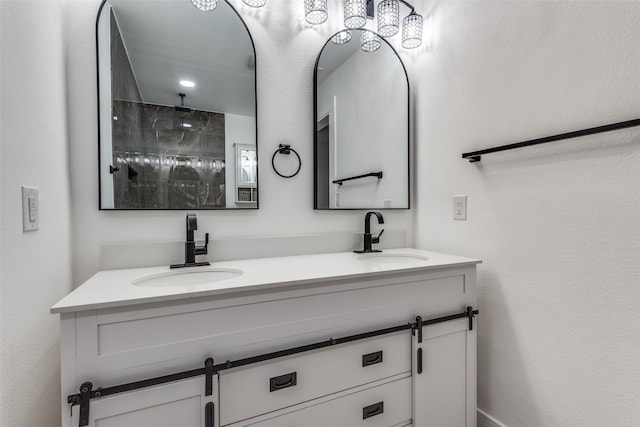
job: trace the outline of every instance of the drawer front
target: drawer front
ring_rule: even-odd
[[[411,377],[395,381],[299,410],[266,420],[254,423],[250,420],[234,425],[233,427],[249,426],[260,427],[325,427],[329,426],[342,427],[391,427],[411,425]]]
[[[285,358],[272,362],[220,373],[221,424],[226,425],[337,392],[406,372],[411,371],[410,332],[404,332],[350,343]]]

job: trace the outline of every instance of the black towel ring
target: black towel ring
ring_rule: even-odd
[[[286,144],[279,144],[279,147],[274,153],[271,160],[273,169],[279,177],[287,178],[291,178],[297,175],[301,168],[301,160],[300,156],[290,145]],[[277,154],[284,154],[288,155],[292,152],[297,156],[299,164],[296,172],[290,175],[284,175],[280,173],[277,169],[275,165],[275,158]]]

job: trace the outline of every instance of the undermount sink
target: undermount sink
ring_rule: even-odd
[[[143,277],[132,281],[133,285],[147,287],[178,287],[202,285],[231,279],[239,276],[243,274],[241,270],[227,269],[218,269],[212,268],[204,269],[196,267],[191,267],[181,270],[177,270]]]
[[[428,257],[420,255],[412,254],[388,253],[381,252],[377,253],[364,254],[358,257],[359,260],[367,262],[382,264],[402,264],[422,262],[428,260]]]

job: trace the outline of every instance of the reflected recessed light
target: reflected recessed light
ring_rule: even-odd
[[[192,128],[192,124],[188,123],[184,122],[186,123],[182,123],[182,127],[185,128]]]
[[[191,81],[187,80],[182,80],[179,82],[181,86],[190,88],[195,87],[195,83]]]

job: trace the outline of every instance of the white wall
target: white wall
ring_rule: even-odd
[[[58,318],[49,314],[49,307],[71,290],[70,207],[68,168],[64,26],[64,3],[59,1],[1,1],[0,8],[1,67],[0,72],[1,207],[0,270],[0,321],[2,325],[0,373],[0,401],[2,405],[0,425],[10,427],[59,425],[60,412],[58,326]],[[40,193],[40,230],[23,234],[21,214],[21,185],[38,186]]]
[[[3,325],[1,313],[2,313],[2,273],[3,269],[2,264],[2,247],[0,242],[0,380],[4,379],[2,374],[4,363],[4,358],[2,349],[3,347]],[[2,57],[0,54],[0,177],[1,179],[2,161],[2,128],[3,128],[1,111],[2,99],[2,85],[1,83]],[[0,180],[0,241],[1,243],[2,231],[2,208],[3,204],[2,199],[2,186]],[[2,421],[3,417],[4,400],[2,399],[4,394],[0,387],[0,422]],[[5,37],[0,29],[0,52],[1,54],[2,39]],[[0,6],[0,23],[4,21],[2,19],[3,13],[3,8]]]
[[[259,188],[260,210],[254,211],[198,212],[199,230],[210,232],[214,247],[216,237],[293,234],[360,231],[363,227],[363,211],[345,212],[314,212],[313,207],[313,69],[316,57],[328,36],[340,26],[338,0],[331,1],[333,13],[332,21],[315,30],[305,23],[303,3],[293,6],[290,2],[272,1],[262,9],[251,9],[238,0],[231,0],[232,4],[239,10],[251,31],[256,48],[257,58]],[[79,284],[99,269],[100,246],[106,243],[184,239],[184,212],[118,212],[98,211],[96,95],[95,62],[95,19],[99,5],[99,0],[68,0],[69,54],[68,72],[69,100],[71,159],[71,178],[74,224],[74,283]],[[279,178],[271,169],[270,160],[279,143],[291,144],[301,155],[303,164],[300,174],[292,179]],[[412,236],[412,211],[389,211],[384,214],[387,229],[404,229]]]
[[[2,350],[3,346],[3,325],[1,313],[2,313],[2,273],[3,269],[2,264],[2,247],[0,243],[0,381],[3,379],[4,354]],[[0,177],[1,179],[2,162],[2,131],[3,127],[2,122],[1,108],[2,104],[2,84],[1,79],[2,71],[2,55],[0,55]],[[1,180],[0,181],[0,241],[1,243],[2,233],[2,208],[3,204],[2,199],[2,189]],[[3,399],[4,393],[0,387],[0,422],[2,421],[3,417],[4,400]],[[2,38],[6,37],[0,29],[0,52],[3,45]],[[3,9],[4,8],[0,7],[0,23],[2,23]]]
[[[479,407],[507,426],[640,426],[640,285],[640,128],[632,129],[485,156],[481,163],[470,164],[460,158],[462,152],[640,117],[640,2],[437,2],[434,8],[435,37],[433,49],[417,59],[415,72],[417,131],[417,246],[485,259],[479,270]],[[468,194],[468,221],[452,221],[452,194]]]

